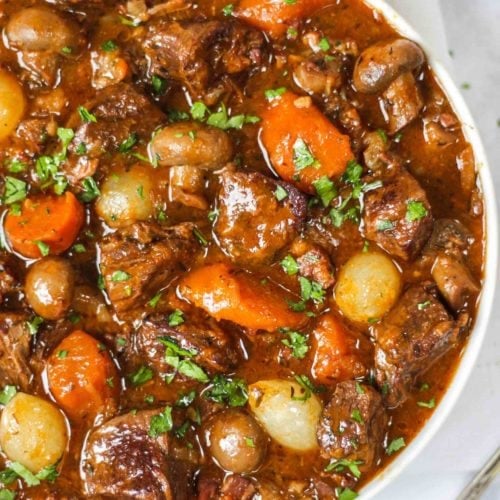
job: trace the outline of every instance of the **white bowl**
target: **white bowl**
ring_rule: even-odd
[[[370,6],[379,12],[401,35],[418,43],[425,51],[429,62],[440,84],[462,124],[463,132],[473,148],[479,177],[478,181],[484,196],[486,242],[485,247],[484,281],[475,325],[463,352],[456,372],[446,393],[431,417],[421,431],[396,459],[360,491],[361,497],[365,499],[372,498],[392,481],[411,463],[430,441],[447,418],[458,399],[473,369],[486,333],[493,302],[497,272],[498,246],[498,229],[496,200],[493,183],[484,149],[476,126],[469,110],[458,89],[443,66],[435,57],[432,50],[415,30],[391,7],[383,0],[363,0]]]

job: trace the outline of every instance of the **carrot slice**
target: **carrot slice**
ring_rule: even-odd
[[[308,320],[304,314],[293,312],[289,306],[289,302],[294,301],[295,297],[273,284],[268,282],[264,284],[256,277],[246,272],[236,270],[225,264],[220,263],[201,267],[191,272],[180,282],[179,291],[183,297],[218,320],[228,320],[247,328],[254,330],[274,331],[281,327],[296,328]]]
[[[367,349],[366,341],[360,335],[359,338],[349,331],[338,318],[331,314],[327,314],[321,317],[313,332],[313,345],[314,359],[311,372],[315,380],[323,384],[329,384],[364,376],[367,370],[364,359]]]
[[[21,207],[21,212],[18,216],[9,211],[5,221],[5,233],[13,249],[28,258],[38,258],[47,253],[58,255],[68,249],[74,241],[84,222],[84,207],[71,192],[66,192],[63,196],[38,196],[25,199]]]
[[[326,5],[334,3],[334,0],[297,0],[294,2],[288,2],[284,0],[242,0],[235,14],[238,17],[247,21],[254,26],[265,31],[274,38],[276,38],[284,34],[288,28],[298,21],[310,15],[316,10]]]
[[[262,137],[262,142],[269,156],[272,165],[281,178],[296,185],[304,191],[311,194],[316,193],[312,183],[325,176],[331,178],[339,176],[345,171],[348,162],[354,158],[350,143],[349,137],[340,133],[337,129],[308,98],[301,98],[291,92],[287,92],[280,97],[273,100],[263,114]]]
[[[116,368],[109,354],[97,340],[83,331],[74,331],[59,344],[49,358],[47,368],[48,383],[50,391],[57,402],[72,419],[92,419],[108,405],[115,403],[118,396],[120,384]]]

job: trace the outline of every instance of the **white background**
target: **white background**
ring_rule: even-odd
[[[500,444],[500,294],[497,293],[493,314],[484,346],[472,376],[451,415],[433,440],[397,480],[377,496],[377,500],[453,500]],[[497,192],[500,196],[500,124],[496,124],[500,117],[500,0],[388,0],[424,37],[432,45],[448,68],[457,85],[469,84],[471,88],[462,90],[480,130],[488,154]],[[500,500],[500,480],[496,480],[484,496],[484,500]],[[449,58],[448,51],[454,56]]]

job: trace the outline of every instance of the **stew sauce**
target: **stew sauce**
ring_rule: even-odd
[[[482,195],[477,186],[474,156],[455,115],[418,46],[400,37],[379,14],[358,0],[305,1],[143,0],[5,0],[0,7],[0,152],[3,230],[0,257],[0,430],[2,499],[21,498],[351,499],[405,447],[423,427],[446,390],[473,325],[481,285],[484,247]]]

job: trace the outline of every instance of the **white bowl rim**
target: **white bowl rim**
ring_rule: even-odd
[[[461,355],[461,359],[454,376],[445,394],[431,417],[419,433],[411,442],[387,467],[360,490],[360,498],[366,499],[372,498],[393,481],[420,453],[435,435],[454,407],[473,369],[485,336],[493,304],[496,282],[498,258],[498,229],[496,200],[494,186],[485,151],[476,125],[460,92],[441,62],[436,57],[432,49],[401,15],[383,0],[362,0],[369,6],[379,12],[396,31],[405,37],[415,41],[422,47],[442,89],[447,96],[462,125],[465,136],[473,148],[480,185],[484,198],[485,220],[485,261],[483,273],[484,277],[482,292],[474,328]]]

